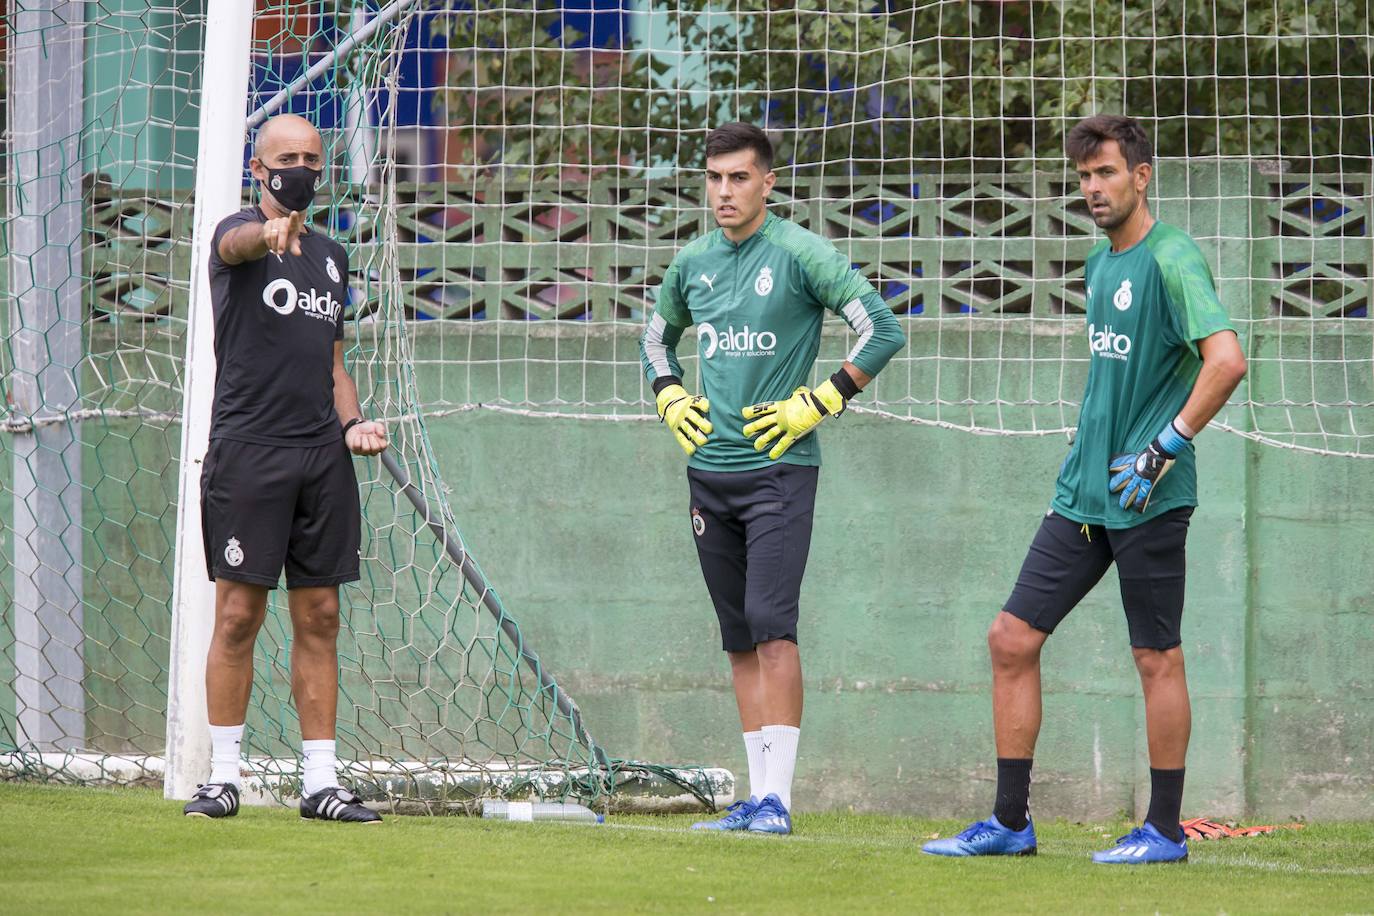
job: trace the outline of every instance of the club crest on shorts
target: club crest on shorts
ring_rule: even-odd
[[[228,564],[233,567],[239,567],[243,562],[245,557],[238,538],[229,537],[224,553],[225,559]]]
[[[756,294],[760,296],[767,296],[771,291],[773,287],[773,278],[771,268],[764,266],[760,271],[756,278],[754,286]]]
[[[1131,307],[1133,299],[1132,292],[1132,285],[1130,279],[1123,279],[1121,285],[1113,296],[1113,304],[1119,310],[1123,311],[1127,310]]]
[[[706,527],[704,517],[702,516],[699,508],[693,507],[691,511],[691,519],[692,525],[695,535],[699,537],[704,534]]]
[[[327,257],[325,264],[326,271],[331,280],[335,282],[340,282],[340,275],[337,267],[332,257]]]

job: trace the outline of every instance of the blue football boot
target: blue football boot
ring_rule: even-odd
[[[1186,862],[1188,858],[1187,840],[1177,843],[1162,835],[1152,824],[1147,822],[1116,841],[1116,845],[1111,849],[1094,853],[1092,857],[1093,862],[1101,864],[1140,864]]]
[[[926,854],[956,857],[995,855],[1019,856],[1036,855],[1037,843],[1032,822],[1028,819],[1026,827],[1019,831],[1014,831],[1001,824],[993,814],[987,820],[976,822],[954,837],[932,840],[923,845],[922,850]]]
[[[724,815],[717,820],[698,822],[692,825],[692,830],[734,831],[748,829],[756,811],[759,807],[759,803],[756,798],[752,797],[746,800],[739,800],[728,806]]]
[[[777,794],[769,794],[760,803],[747,829],[752,833],[787,835],[793,831],[789,812],[783,804]]]

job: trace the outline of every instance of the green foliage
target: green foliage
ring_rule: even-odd
[[[673,142],[663,125],[702,122],[705,107],[654,87],[669,74],[669,63],[644,53],[614,49],[564,50],[562,44],[577,37],[570,31],[561,39],[552,36],[561,16],[541,2],[514,0],[498,10],[476,15],[456,8],[435,19],[433,28],[447,36],[450,55],[446,90],[439,98],[450,125],[459,128],[456,149],[451,147],[448,163],[462,167],[481,167],[498,163],[508,168],[533,167],[537,172],[557,171],[560,165],[590,169],[643,163],[667,156]]]
[[[455,55],[446,103],[450,123],[472,129],[465,161],[520,166],[559,162],[594,167],[697,162],[707,126],[732,118],[763,122],[785,137],[782,153],[798,168],[891,173],[894,163],[944,159],[998,170],[1061,162],[1064,132],[1078,119],[1097,112],[1126,112],[1149,122],[1160,155],[1281,157],[1319,168],[1367,168],[1371,157],[1372,0],[1179,3],[1173,0],[1128,3],[1113,0],[986,3],[952,0],[838,5],[821,0],[745,5],[740,13],[703,0],[658,5],[684,53],[652,53],[642,48],[564,52],[555,32],[559,14],[527,0],[478,16],[452,9],[441,21]],[[709,87],[691,83],[695,72],[706,73]]]

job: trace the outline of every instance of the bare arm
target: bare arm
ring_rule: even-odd
[[[843,363],[842,368],[850,377],[861,391],[870,383],[873,377],[864,372],[852,363],[847,361]]]
[[[1203,429],[1224,405],[1247,371],[1246,361],[1236,334],[1228,330],[1213,334],[1199,341],[1199,348],[1203,361],[1203,365],[1189,397],[1178,417],[1180,425],[1186,425],[1185,434],[1195,435]]]
[[[341,424],[346,426],[356,418],[363,418],[358,398],[356,385],[344,366],[342,341],[335,341],[334,348],[333,381],[336,411]],[[354,424],[345,432],[345,443],[353,453],[361,455],[376,455],[388,447],[388,441],[384,425],[378,422],[365,420],[361,423]]]
[[[288,252],[299,257],[301,253],[299,238],[304,228],[304,219],[298,211],[292,211],[288,216],[269,220],[263,223],[246,223],[226,232],[220,239],[218,253],[225,264],[232,265],[260,259],[270,252],[280,256]]]

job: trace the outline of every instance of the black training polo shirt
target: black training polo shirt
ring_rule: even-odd
[[[315,231],[300,236],[301,255],[275,255],[228,266],[219,256],[219,244],[226,232],[243,224],[266,222],[264,214],[255,206],[222,219],[214,233],[209,268],[214,321],[217,370],[210,437],[269,445],[316,446],[340,440],[340,427],[334,404],[333,379],[333,345],[343,337],[343,310],[348,298],[348,261],[342,245]]]

